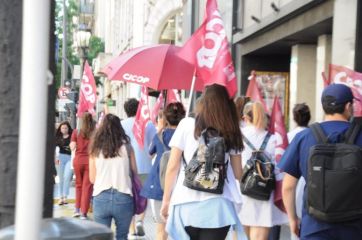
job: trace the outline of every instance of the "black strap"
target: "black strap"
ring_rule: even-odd
[[[265,136],[260,148],[259,151],[264,151],[271,136],[271,135],[268,131],[266,135],[267,136]],[[243,141],[254,151],[256,151],[256,149],[254,145],[243,135]]]
[[[344,136],[345,142],[347,144],[354,144],[356,138],[360,131],[360,125],[354,122],[352,122],[351,125],[346,132]]]
[[[315,124],[311,124],[310,127],[311,130],[318,143],[322,143],[323,144],[328,143],[328,139],[325,134],[319,123],[313,123]]]

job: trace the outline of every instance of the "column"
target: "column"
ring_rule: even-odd
[[[328,67],[331,62],[332,40],[332,36],[330,35],[322,35],[318,37],[317,49],[317,53],[316,58],[317,56],[316,65],[316,83],[315,87],[316,89],[315,93],[316,95],[315,104],[317,111],[316,109],[315,116],[315,121],[321,122],[324,118],[324,114],[322,110],[321,97],[322,92],[324,88],[324,81],[322,76],[322,72],[324,72],[326,77],[328,78],[328,73],[329,69]]]
[[[293,117],[292,111],[295,104],[304,102],[309,105],[311,110],[312,120],[313,122],[315,118],[315,96],[316,86],[315,82],[316,74],[316,45],[305,45],[299,44],[292,47],[291,61],[290,72],[290,92],[289,96],[290,100],[289,111],[289,128],[290,130],[296,127]]]

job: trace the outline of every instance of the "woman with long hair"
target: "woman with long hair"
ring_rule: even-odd
[[[267,240],[269,234],[270,228],[276,225],[281,225],[287,223],[287,216],[283,213],[273,203],[274,196],[272,193],[268,201],[258,200],[242,194],[242,207],[239,216],[249,240]],[[245,144],[245,148],[242,152],[242,166],[244,167],[246,163],[250,158],[252,154],[252,148],[248,142],[249,142],[257,149],[259,149],[266,138],[268,134],[267,128],[267,116],[261,103],[257,102],[249,102],[244,106],[243,115],[246,126],[242,128],[242,132]],[[274,161],[275,157],[274,158],[276,142],[275,137],[272,135],[267,142],[264,152],[266,154]]]
[[[87,219],[87,214],[89,209],[91,196],[92,192],[92,185],[89,179],[89,160],[88,147],[91,135],[92,135],[96,125],[95,121],[90,113],[86,112],[81,118],[81,129],[78,131],[74,131],[71,138],[71,142],[70,146],[73,152],[75,149],[75,156],[73,162],[74,171],[76,179],[76,197],[75,212],[73,217],[80,217],[80,219]]]
[[[133,174],[137,174],[137,169],[133,150],[130,144],[130,138],[126,135],[118,117],[112,114],[107,114],[100,125],[91,141],[89,150],[90,154],[90,181],[94,183],[93,196],[93,208],[94,220],[111,228],[112,219],[114,219],[116,227],[116,240],[126,240],[129,228],[134,212],[134,206],[132,194],[131,170],[132,168]]]
[[[162,202],[163,192],[161,188],[160,177],[160,161],[163,153],[170,150],[169,143],[179,123],[185,116],[185,110],[181,102],[177,102],[168,104],[161,115],[158,120],[164,122],[164,126],[159,133],[155,135],[150,146],[149,151],[150,155],[156,154],[156,157],[149,175],[144,184],[141,194],[142,195],[150,200],[152,210],[154,219],[157,224],[156,240],[167,240],[167,234],[165,231],[165,224],[160,215],[160,210]]]
[[[225,87],[218,85],[211,85],[206,88],[198,104],[196,114],[196,119],[190,118],[183,119],[179,124],[169,144],[171,148],[171,153],[166,173],[165,182],[165,186],[161,211],[161,216],[167,220],[166,227],[167,232],[172,239],[213,240],[218,240],[225,239],[231,226],[240,233],[242,229],[235,206],[241,204],[241,196],[240,189],[237,183],[240,179],[242,170],[240,153],[243,148],[243,144],[238,119],[234,102],[229,97]],[[216,194],[198,191],[189,188],[183,185],[185,177],[185,166],[182,157],[188,165],[199,146],[198,140],[201,136],[201,132],[208,127],[215,128],[224,139],[226,149],[224,163],[227,164],[227,172],[222,194]]]
[[[67,204],[67,198],[69,194],[69,191],[72,174],[71,163],[71,151],[69,146],[72,133],[72,129],[68,121],[60,123],[56,131],[55,139],[56,145],[59,149],[59,153],[56,157],[55,163],[57,166],[57,173],[59,180],[59,205]]]

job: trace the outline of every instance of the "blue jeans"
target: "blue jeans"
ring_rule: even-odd
[[[68,197],[69,193],[70,184],[73,170],[71,168],[71,155],[65,154],[59,154],[58,158],[60,162],[59,161],[59,166],[57,169],[57,174],[59,178],[59,196],[60,198],[64,197]]]
[[[103,191],[98,195],[93,197],[93,210],[94,220],[99,223],[103,224],[109,227],[111,226],[112,217],[114,219],[116,227],[116,240],[127,240],[128,231],[132,218],[134,214],[134,207],[133,198],[131,195],[119,192],[113,188]]]

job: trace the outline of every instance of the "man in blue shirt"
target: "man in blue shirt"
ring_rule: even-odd
[[[307,213],[306,204],[306,194],[304,194],[301,224],[296,214],[295,207],[295,191],[298,179],[303,176],[307,180],[307,167],[310,148],[318,143],[310,129],[307,129],[297,134],[285,152],[278,167],[286,173],[283,182],[283,199],[287,212],[290,223],[290,227],[291,231],[303,240],[340,240],[344,239],[353,240],[362,239],[362,219],[354,221],[333,224],[317,220]],[[322,104],[325,115],[325,121],[319,124],[328,138],[329,142],[334,143],[341,141],[341,137],[343,136],[350,125],[349,119],[353,116],[353,110],[352,106],[353,98],[352,92],[350,88],[342,84],[332,84],[324,89],[322,96]],[[355,141],[355,145],[362,146],[362,134],[360,132]],[[361,191],[362,189],[356,189],[356,191]]]

